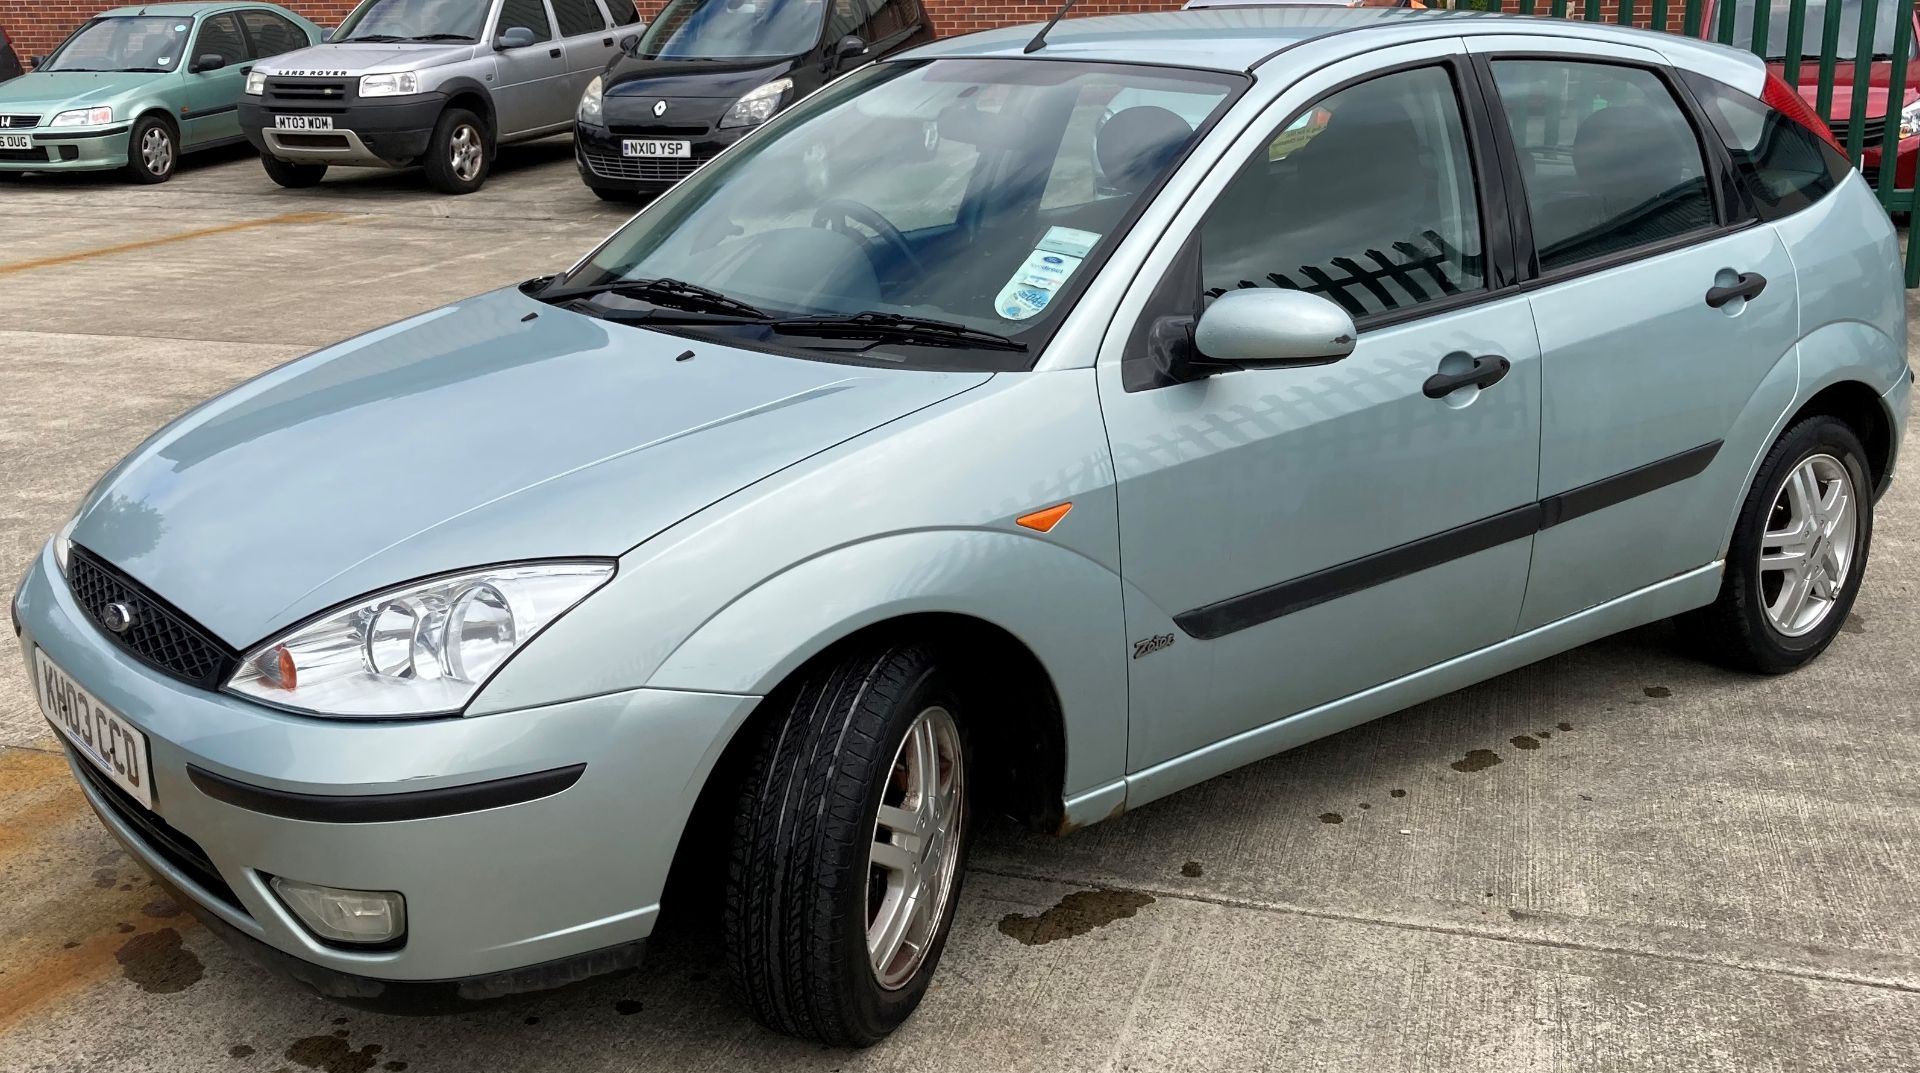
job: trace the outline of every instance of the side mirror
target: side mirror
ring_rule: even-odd
[[[863,56],[868,52],[869,46],[863,39],[855,35],[847,35],[839,40],[835,46],[833,54],[836,61],[842,61],[852,58]]]
[[[209,53],[199,56],[191,66],[191,73],[204,73],[221,69],[226,66],[226,61],[221,55]]]
[[[1196,372],[1218,371],[1222,367],[1253,367],[1328,363],[1348,356],[1354,350],[1357,332],[1352,317],[1337,304],[1319,295],[1288,289],[1252,288],[1229,292],[1213,301],[1193,329],[1193,349],[1197,351]]]
[[[27,62],[29,67],[37,69],[44,64],[46,57],[39,55],[33,55],[28,57]]]
[[[640,41],[639,34],[628,34],[620,39],[618,44],[621,51],[627,55],[631,56],[636,54]]]
[[[323,43],[331,41],[335,33],[335,29],[322,29],[319,40]]]
[[[512,27],[499,34],[495,43],[496,49],[504,51],[529,47],[536,43],[536,37],[532,30],[526,27]]]

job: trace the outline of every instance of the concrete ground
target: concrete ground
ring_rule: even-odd
[[[1847,632],[1816,666],[1781,680],[1741,678],[1675,656],[1661,627],[1600,643],[1256,765],[1061,840],[992,829],[981,838],[938,983],[915,1019],[891,1041],[857,1054],[796,1042],[759,1029],[728,999],[711,930],[669,922],[639,974],[456,1019],[406,1020],[357,1013],[305,996],[239,960],[158,895],[88,813],[37,712],[10,635],[0,634],[0,1071],[197,1071],[986,1070],[1508,1071],[1513,1070],[1911,1070],[1920,1067],[1920,659],[1920,482],[1911,471],[1882,504],[1870,574]],[[108,177],[0,184],[0,581],[10,581],[101,471],[167,419],[209,395],[311,348],[458,297],[564,267],[623,218],[576,183],[563,141],[511,152],[485,192],[458,200],[430,195],[417,174],[343,176],[309,192],[278,191],[242,153],[191,164],[168,186],[134,189]]]

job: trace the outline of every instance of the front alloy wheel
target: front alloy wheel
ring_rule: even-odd
[[[810,668],[770,700],[757,750],[742,783],[731,843],[724,907],[727,955],[736,992],[755,1017],[776,1030],[846,1046],[865,1046],[881,1039],[909,1017],[925,994],[953,921],[970,829],[967,711],[930,650],[918,644],[875,644]]]

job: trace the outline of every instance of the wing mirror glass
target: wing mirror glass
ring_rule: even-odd
[[[856,35],[847,35],[839,40],[834,49],[834,56],[837,61],[841,61],[862,56],[868,52],[869,47],[866,41]]]
[[[224,58],[217,54],[205,54],[198,57],[194,62],[191,69],[192,73],[204,73],[221,69],[227,65]]]
[[[336,30],[329,28],[322,28],[320,35],[320,41],[324,43],[332,40]]]
[[[45,57],[40,55],[33,55],[28,57],[27,63],[30,68],[36,69],[42,66],[45,61]]]
[[[536,43],[536,37],[531,29],[526,27],[512,27],[500,33],[496,39],[496,48],[500,50],[509,50],[529,47]]]
[[[1198,359],[1210,366],[1251,367],[1326,363],[1345,358],[1354,350],[1357,332],[1353,319],[1343,308],[1325,297],[1301,291],[1272,288],[1250,288],[1230,292],[1214,300],[1193,328],[1193,348]]]
[[[636,34],[628,34],[621,38],[618,44],[621,51],[629,56],[636,55],[640,42],[640,37]]]

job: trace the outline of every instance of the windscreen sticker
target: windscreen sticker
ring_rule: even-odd
[[[1027,320],[1044,311],[1054,296],[1080,265],[1100,236],[1095,233],[1053,226],[1029,255],[995,299],[996,313],[1006,320]]]
[[[178,24],[173,28],[175,33],[185,33],[188,29],[188,24]]]

